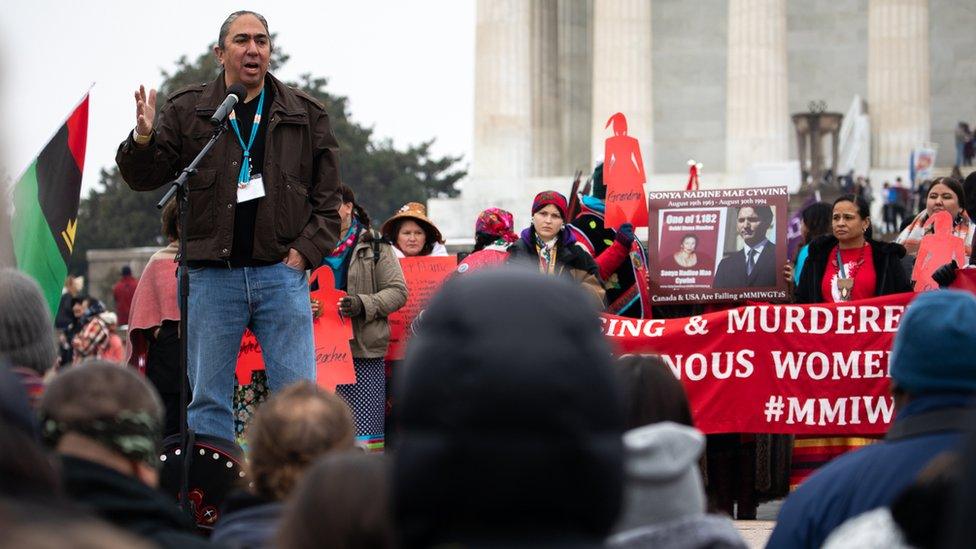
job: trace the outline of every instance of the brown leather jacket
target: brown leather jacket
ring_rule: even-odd
[[[285,85],[270,74],[266,76],[274,87],[274,99],[270,108],[263,177],[266,194],[258,206],[253,252],[255,260],[281,261],[293,247],[312,265],[320,264],[324,255],[336,246],[340,222],[338,211],[341,200],[337,190],[339,180],[338,147],[324,106],[309,95]],[[172,94],[158,112],[151,142],[145,147],[136,147],[131,134],[119,147],[116,160],[123,178],[133,190],[146,191],[157,189],[176,177],[203,147],[212,135],[211,116],[227,95],[222,73],[215,81],[182,89]],[[189,209],[187,221],[187,260],[225,260],[231,255],[239,164],[243,153],[236,139],[227,131],[199,166],[198,172],[189,179]]]

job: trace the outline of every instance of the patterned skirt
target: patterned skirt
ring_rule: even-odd
[[[265,370],[259,370],[252,373],[251,383],[244,385],[238,385],[236,375],[235,380],[233,404],[235,428],[235,439],[239,446],[246,451],[247,447],[245,437],[246,429],[258,407],[271,396]]]
[[[353,358],[357,383],[336,386],[336,394],[345,400],[352,410],[356,426],[357,442],[371,453],[383,452],[385,440],[384,431],[385,424],[386,392],[385,366],[383,358]]]
[[[861,437],[832,437],[796,436],[794,441],[790,477],[790,491],[794,490],[816,470],[830,461],[846,453],[877,442],[879,438]]]

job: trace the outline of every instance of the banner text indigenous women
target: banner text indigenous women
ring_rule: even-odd
[[[677,319],[632,319],[610,315],[602,316],[603,331],[619,354],[659,354],[686,389],[697,427],[707,433],[770,433],[840,435],[868,435],[885,433],[893,417],[894,406],[889,392],[888,357],[903,311],[914,294],[906,293],[841,304],[795,305],[750,305],[716,313]]]

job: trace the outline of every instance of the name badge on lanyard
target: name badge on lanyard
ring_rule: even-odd
[[[265,92],[262,88],[259,99],[248,143],[244,144],[234,110],[230,115],[230,123],[234,132],[243,151],[243,158],[241,164],[241,168],[238,179],[237,202],[240,203],[256,199],[265,196],[265,191],[261,174],[251,174],[251,150],[259,130],[265,96]]]

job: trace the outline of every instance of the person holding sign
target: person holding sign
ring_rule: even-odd
[[[961,183],[956,179],[949,177],[941,177],[932,181],[926,196],[925,210],[919,213],[899,235],[895,241],[905,247],[907,254],[903,263],[907,273],[912,272],[922,238],[926,233],[931,232],[931,228],[926,229],[926,222],[931,216],[940,211],[945,211],[952,216],[952,235],[962,240],[965,247],[965,257],[961,264],[966,265],[971,262],[973,241],[976,229],[966,210],[966,196]]]
[[[309,310],[306,268],[320,263],[324,254],[335,246],[339,225],[337,188],[339,181],[338,145],[323,105],[311,96],[278,80],[269,71],[273,42],[265,17],[250,11],[239,11],[229,15],[220,28],[214,54],[222,69],[214,81],[174,91],[157,113],[155,90],[136,90],[137,123],[118,149],[116,160],[123,178],[134,191],[153,191],[167,184],[198,155],[214,131],[211,117],[228,96],[228,88],[243,86],[246,94],[232,109],[229,131],[215,145],[188,180],[185,257],[189,271],[187,364],[193,397],[188,409],[188,426],[197,433],[233,440],[232,392],[236,362],[245,328],[251,328],[264,350],[269,384],[274,392],[300,380],[315,380],[315,357],[311,314]]]
[[[599,276],[599,269],[593,258],[576,240],[573,231],[566,229],[567,198],[557,191],[543,191],[535,197],[532,207],[532,224],[521,232],[520,238],[508,249],[510,260],[534,263],[542,274],[569,276],[578,282],[598,300],[602,309],[605,305],[605,291]]]
[[[795,299],[797,303],[831,303],[864,299],[877,296],[912,291],[908,278],[900,262],[906,250],[898,243],[885,243],[872,240],[868,205],[863,199],[854,195],[845,195],[834,201],[831,225],[833,235],[820,236],[810,242],[808,255],[800,275],[800,282],[796,288]],[[873,439],[861,437],[836,437],[830,438],[798,436],[794,443],[790,480],[791,488],[799,485],[817,469],[838,456],[871,443]]]
[[[905,254],[905,248],[899,244],[875,241],[871,237],[871,223],[868,206],[862,198],[851,195],[843,195],[833,203],[832,224],[832,235],[826,235],[810,241],[808,257],[801,273],[800,282],[796,289],[795,297],[796,303],[829,303],[862,299],[878,296],[911,291],[908,277],[901,264],[901,259]]]
[[[407,289],[402,270],[391,245],[371,229],[369,215],[356,201],[354,191],[342,183],[338,188],[343,202],[339,209],[342,225],[342,236],[338,245],[322,262],[333,270],[336,288],[348,293],[336,305],[342,315],[352,320],[354,336],[351,345],[357,383],[337,386],[336,393],[347,401],[355,417],[357,441],[373,451],[382,451],[385,443],[384,425],[386,391],[385,362],[390,333],[388,316],[403,307],[407,300]],[[320,304],[313,301],[313,313],[333,304]]]
[[[604,163],[598,163],[592,174],[592,190],[590,195],[580,194],[578,212],[569,212],[571,216],[575,213],[575,217],[567,223],[567,230],[572,230],[578,243],[585,248],[596,261],[606,294],[607,311],[613,314],[635,318],[651,317],[649,290],[647,286],[647,252],[640,240],[635,237],[633,224],[625,223],[615,230],[605,223],[607,189],[603,177]]]
[[[410,202],[400,208],[400,210],[382,225],[381,232],[384,238],[394,246],[394,252],[398,258],[424,256],[448,256],[441,233],[426,215],[426,208],[422,203]]]

